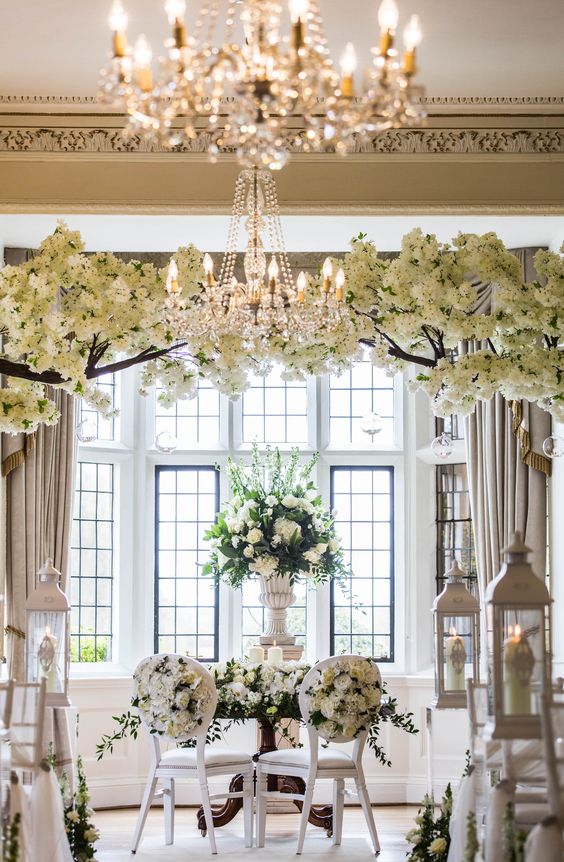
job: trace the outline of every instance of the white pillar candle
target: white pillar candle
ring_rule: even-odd
[[[264,660],[264,649],[260,646],[253,646],[249,648],[248,654],[248,658],[250,663],[262,663]]]
[[[528,715],[532,714],[531,699],[531,685],[530,681],[535,660],[527,638],[521,632],[520,626],[516,625],[514,630],[510,626],[508,631],[509,635],[503,646],[504,678],[504,714],[509,715]]]
[[[456,628],[449,628],[449,636],[446,640],[445,647],[446,673],[446,691],[465,691],[465,681],[464,666],[466,658],[466,652],[462,638],[456,634]]]
[[[282,663],[283,659],[283,652],[282,648],[278,647],[275,642],[272,646],[268,649],[267,658],[268,663],[273,666],[277,667]]]
[[[46,691],[50,693],[58,692],[57,660],[57,638],[51,633],[51,629],[47,626],[45,630],[45,638],[50,641],[53,649],[53,659],[46,675]]]

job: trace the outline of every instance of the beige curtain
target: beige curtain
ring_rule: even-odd
[[[61,412],[61,418],[55,426],[41,426],[34,436],[2,434],[1,450],[5,528],[4,541],[4,563],[7,618],[6,635],[8,666],[10,677],[23,679],[25,675],[24,659],[25,649],[25,601],[36,584],[36,573],[47,557],[51,557],[62,575],[61,587],[65,592],[69,584],[69,553],[74,487],[75,441],[75,398],[57,389],[50,394]],[[73,781],[71,736],[69,719],[64,709],[53,709],[46,712],[45,739],[52,741],[57,764],[61,769],[65,768],[72,786]]]
[[[520,530],[533,551],[531,560],[536,573],[543,578],[546,570],[547,516],[547,477],[550,473],[550,463],[542,454],[542,442],[550,433],[550,415],[528,402],[506,402],[499,394],[488,402],[479,402],[476,411],[465,420],[465,430],[470,496],[480,590],[482,598],[487,585],[499,571],[502,560],[501,552],[515,530]],[[531,281],[537,278],[533,264],[535,248],[514,250],[521,263],[525,280]],[[491,309],[495,288],[492,284],[478,284],[479,299],[476,311],[485,314]],[[468,345],[467,350],[476,349],[476,345]]]
[[[62,415],[56,426],[40,426],[34,437],[34,444],[22,435],[2,435],[2,471],[4,476],[6,597],[8,630],[7,645],[10,676],[21,679],[24,675],[24,653],[25,605],[26,598],[36,585],[36,573],[47,557],[52,557],[55,566],[62,574],[62,589],[67,590],[70,536],[74,487],[75,433],[74,398],[57,389],[51,395]]]

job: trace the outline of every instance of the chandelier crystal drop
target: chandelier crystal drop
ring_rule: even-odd
[[[151,49],[145,36],[139,36],[132,50],[127,42],[127,16],[121,0],[115,0],[108,20],[113,34],[111,57],[101,73],[99,100],[127,113],[128,131],[170,147],[194,140],[202,130],[207,136],[209,156],[214,160],[222,152],[235,152],[243,165],[279,169],[288,161],[290,144],[307,151],[330,149],[344,154],[361,139],[390,128],[421,123],[425,116],[422,88],[414,86],[417,47],[422,39],[418,16],[412,16],[403,34],[405,50],[402,59],[394,44],[399,15],[395,0],[383,0],[379,12],[380,40],[372,50],[373,61],[365,76],[366,84],[362,92],[355,92],[356,52],[349,42],[341,58],[340,74],[333,68],[317,0],[289,0],[287,11],[279,0],[202,0],[194,26],[188,30],[184,20],[186,0],[167,0],[164,8],[173,31],[158,62],[158,74],[153,78]]]
[[[206,337],[214,342],[231,333],[241,336],[251,352],[267,346],[274,338],[281,345],[291,340],[296,344],[307,342],[321,325],[330,328],[340,325],[346,315],[344,307],[344,271],[340,269],[333,275],[333,263],[328,257],[323,265],[319,289],[316,295],[305,272],[301,271],[295,281],[286,252],[274,179],[270,171],[255,168],[242,170],[237,180],[226,249],[216,278],[212,257],[206,253],[203,261],[205,281],[198,296],[187,303],[183,298],[176,262],[172,258],[168,271],[165,318],[179,338]],[[242,272],[237,271],[241,223],[246,234]]]

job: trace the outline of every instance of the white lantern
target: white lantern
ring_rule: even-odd
[[[455,561],[451,569],[446,573],[447,581],[443,591],[438,595],[433,604],[435,648],[435,697],[432,704],[435,708],[466,708],[466,679],[471,678],[479,682],[479,621],[480,609],[478,600],[468,591],[464,581],[465,573]]]
[[[61,573],[53,567],[52,560],[48,559],[38,573],[37,586],[26,602],[26,680],[31,683],[46,678],[46,705],[53,707],[69,706],[68,685],[70,661],[70,605],[66,596],[59,587]]]
[[[498,575],[488,586],[486,593],[488,621],[488,719],[484,731],[485,738],[501,738],[518,739],[539,738],[541,734],[540,713],[542,706],[541,693],[551,691],[550,599],[544,580],[536,575],[527,559],[530,549],[524,544],[521,534],[517,532],[504,552],[506,559]]]

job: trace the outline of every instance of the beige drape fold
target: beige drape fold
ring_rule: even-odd
[[[25,600],[36,584],[36,573],[47,557],[52,557],[56,568],[62,572],[62,589],[67,590],[69,575],[69,552],[74,490],[75,438],[75,404],[72,396],[58,390],[51,394],[61,413],[60,421],[53,427],[41,426],[35,434],[35,445],[31,447],[23,435],[2,435],[1,452],[4,471],[11,469],[3,480],[4,524],[4,562],[7,617],[6,639],[9,675],[23,680],[25,674],[24,662],[25,648]],[[66,770],[72,784],[72,746],[68,717],[64,709],[47,710],[45,738],[52,741],[58,768]]]
[[[542,577],[546,571],[547,516],[547,496],[546,483],[549,467],[542,455],[542,442],[550,433],[550,415],[526,401],[514,404],[514,411],[499,394],[487,402],[478,402],[476,411],[464,420],[470,497],[480,591],[482,597],[488,584],[498,572],[502,561],[501,551],[515,530],[520,530],[533,551],[531,559],[535,571]],[[531,281],[536,278],[533,261],[536,248],[514,250],[522,265],[524,280]],[[495,287],[489,284],[478,284],[477,313],[487,313],[491,310]],[[521,413],[521,434],[514,432],[519,412]],[[545,468],[546,472],[528,466],[527,461]],[[476,349],[476,345],[467,345],[468,350]]]
[[[55,427],[40,426],[35,435],[35,446],[27,451],[24,462],[13,469],[4,479],[6,600],[8,629],[7,646],[10,676],[21,679],[24,675],[24,639],[21,635],[25,628],[25,601],[30,592],[35,588],[37,571],[48,556],[62,573],[62,590],[67,588],[70,536],[74,487],[75,435],[75,415],[74,398],[57,389],[51,395],[62,415]],[[2,438],[2,464],[13,454],[24,449],[25,443],[24,435],[11,436],[4,434]]]

